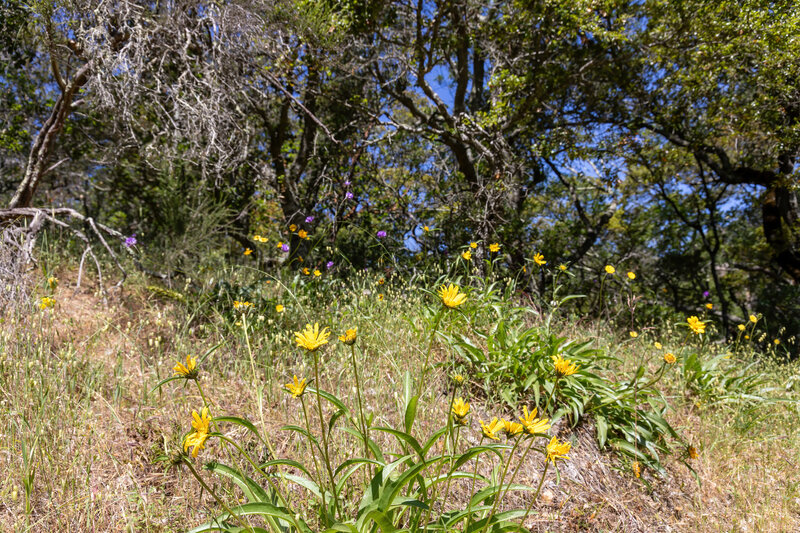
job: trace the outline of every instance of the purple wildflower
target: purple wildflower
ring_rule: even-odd
[[[345,195],[345,199],[352,199],[354,196],[352,192],[348,191]]]
[[[387,235],[386,231],[382,230],[381,230],[376,233],[377,238],[385,238]]]
[[[290,249],[289,244],[284,244],[281,246],[281,250],[284,252],[289,252]]]
[[[136,234],[133,234],[125,239],[125,243],[126,247],[131,247],[137,244]]]
[[[313,222],[314,218],[314,216],[309,216],[305,218],[305,222],[309,224]]]
[[[710,292],[708,291],[704,291],[703,294],[703,298],[708,298],[710,296]]]
[[[351,184],[352,183],[348,180],[344,182],[344,186],[347,187],[349,187]]]
[[[329,270],[334,267],[334,262],[332,261],[328,261],[326,264],[326,269]]]

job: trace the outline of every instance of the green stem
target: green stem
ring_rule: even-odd
[[[323,441],[323,446],[322,455],[329,477],[331,485],[331,493],[333,498],[334,508],[334,513],[338,514],[338,500],[336,492],[336,487],[333,472],[330,463],[330,453],[322,406],[321,397],[319,393],[320,382],[319,378],[318,359],[317,351],[312,352],[314,364],[315,382],[317,385],[317,389],[316,393],[319,418]]]
[[[473,472],[471,488],[468,494],[470,498],[467,511],[467,523],[464,532],[469,531],[469,527],[472,519],[471,513],[472,503],[472,496],[474,495],[475,483],[477,475],[478,464],[479,462],[478,455],[476,455],[475,460],[475,467]],[[485,435],[482,435],[478,445],[479,448],[485,439]]]
[[[248,524],[243,521],[243,519],[233,512],[205,482],[199,475],[188,459],[184,458],[183,461],[189,468],[192,474],[198,481],[205,490],[209,492],[219,505],[221,505],[229,515],[233,518],[244,528],[252,533],[253,529]]]
[[[320,487],[322,486],[322,475],[318,460],[316,454],[314,450],[313,442],[309,442],[311,452],[315,467],[315,471],[317,478],[317,482]],[[307,412],[307,408],[302,394],[300,397],[303,410],[304,418],[309,439],[311,438],[311,433],[309,419]]]
[[[499,488],[494,501],[493,506],[490,512],[485,526],[482,530],[483,533],[488,529],[491,519],[494,515],[501,500],[504,495],[502,487],[515,451],[522,439],[522,434],[517,439],[509,455],[509,457],[505,464],[502,475],[500,479]],[[508,492],[507,488],[505,492]]]
[[[351,344],[351,354],[356,386],[360,421],[362,434],[364,440],[365,458],[369,459],[370,454],[368,442],[369,442],[369,437],[368,430],[362,407],[362,398],[360,384],[360,379],[358,373],[357,363],[355,355],[355,344]]]
[[[508,492],[523,464],[528,454],[532,448],[535,439],[535,435],[531,435],[530,444],[526,449],[515,470],[512,475],[511,479],[509,482],[509,486],[503,494],[504,499]]]
[[[426,375],[428,370],[428,363],[436,333],[444,310],[444,306],[441,307],[435,317],[428,348],[423,366],[423,369],[416,396],[419,399],[422,393],[422,388],[425,382]]]
[[[549,466],[549,462],[546,458],[545,467],[542,474],[540,481],[535,494],[528,507],[525,514],[521,520],[520,524],[524,529],[524,524],[532,509],[534,503],[537,499],[542,488],[543,484]]]

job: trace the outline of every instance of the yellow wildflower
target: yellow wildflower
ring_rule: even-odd
[[[427,225],[423,227],[423,231],[425,232],[429,232],[430,230],[429,225],[428,227]]]
[[[462,426],[466,424],[466,418],[470,411],[470,404],[462,399],[464,398],[456,398],[453,403],[452,412],[455,418],[455,423]]]
[[[58,280],[56,277],[50,276],[47,281],[48,285],[51,290],[55,290],[57,288],[58,284]]]
[[[187,379],[196,379],[198,372],[196,368],[196,359],[187,354],[185,366],[183,363],[179,362],[175,365],[173,369],[176,375],[181,375]]]
[[[384,278],[380,278],[378,281],[378,284],[381,285],[385,284],[385,280]]]
[[[636,338],[638,337],[638,333],[634,331],[630,331],[629,334],[631,338]]]
[[[480,423],[484,437],[494,440],[499,440],[497,433],[503,429],[504,427],[501,421],[500,422],[495,416],[487,426],[481,419]]]
[[[705,305],[706,309],[710,310],[713,309],[713,304],[711,303],[706,303]]]
[[[310,271],[308,267],[304,267],[302,270],[302,273],[305,275],[310,275],[311,272]]]
[[[447,307],[453,309],[463,304],[467,297],[465,293],[460,293],[458,287],[452,284],[447,287],[443,286],[439,289],[438,294],[442,300],[443,304]]]
[[[473,249],[476,249],[478,245],[476,242],[471,242],[469,246]]]
[[[294,397],[292,398],[298,398],[303,395],[304,392],[307,385],[305,377],[300,381],[295,374],[293,377],[293,382],[288,383],[284,386],[290,394]]]
[[[740,324],[737,326],[740,331],[745,331],[746,327],[744,324]]]
[[[384,294],[382,293],[381,292],[378,296],[378,300],[380,301],[384,301]]]
[[[542,266],[546,264],[547,263],[544,259],[544,257],[541,253],[537,253],[533,255],[533,260],[537,265]]]
[[[289,227],[289,228],[291,232],[295,232],[297,230],[297,226],[295,224],[291,224]]]
[[[253,303],[246,301],[241,301],[235,300],[233,303],[234,309],[241,309],[242,311],[246,311],[253,307]]]
[[[631,280],[635,280],[636,276],[636,275],[634,272],[630,271],[628,272],[627,273],[627,277]]]
[[[463,375],[456,373],[454,373],[449,376],[455,385],[459,386],[463,385],[466,379]]]
[[[571,360],[562,358],[559,354],[558,356],[552,356],[555,371],[558,377],[566,377],[572,375],[576,373],[579,367],[575,364],[571,362]]]
[[[775,345],[779,345],[780,344],[780,340],[776,338],[777,339],[773,339],[775,340],[773,341]]]
[[[338,337],[341,342],[347,345],[353,345],[357,338],[357,326],[351,329],[347,329],[344,334]]]
[[[328,343],[328,339],[330,335],[329,329],[327,327],[320,331],[318,322],[313,325],[309,324],[308,323],[302,332],[295,332],[295,339],[298,345],[312,352],[317,350],[321,346]]]
[[[187,451],[189,447],[194,447],[191,453],[192,457],[196,458],[200,450],[204,448],[204,444],[210,435],[209,427],[211,419],[207,407],[203,407],[199,415],[196,410],[192,412],[193,421],[192,425],[195,431],[186,437],[184,441],[184,451]]]
[[[632,469],[634,474],[636,478],[640,478],[641,476],[641,466],[639,462],[638,461],[634,461],[632,465]]]
[[[470,261],[472,256],[471,251],[467,250],[461,254],[462,258],[467,261]]]
[[[281,241],[277,243],[277,248],[282,248],[284,243]]]
[[[605,271],[606,273],[611,275],[615,273],[615,269],[614,267],[610,265],[606,265],[605,267]]]
[[[523,432],[523,425],[517,422],[511,421],[503,420],[500,421],[502,422],[504,431],[507,437],[510,438],[520,434]]]
[[[677,361],[675,355],[670,352],[666,352],[663,357],[664,361],[668,364],[673,364]]]
[[[567,270],[568,267],[564,264],[560,264],[558,268],[559,268],[562,272]]]
[[[687,320],[688,325],[693,332],[698,335],[702,335],[705,332],[706,324],[699,320],[698,316],[690,316]]]
[[[758,318],[754,315],[751,314],[749,317],[750,322],[752,323],[756,323],[758,320]]]
[[[689,446],[688,448],[688,452],[689,458],[693,459],[697,459],[699,455],[699,454],[697,450],[694,446]]]
[[[244,255],[247,256],[251,254],[252,253],[252,249],[248,248],[246,248],[244,252]]]
[[[45,310],[45,309],[54,307],[55,303],[55,299],[48,297],[42,297],[39,306],[40,310]]]
[[[489,247],[490,252],[495,253],[499,252],[500,248],[500,244],[498,243],[491,243]]]
[[[661,343],[660,342],[656,342],[655,341],[654,346],[657,350],[661,350],[663,347]]]
[[[277,304],[275,308],[277,313],[281,313],[284,312],[285,308],[282,304]]]
[[[547,460],[551,460],[554,464],[557,459],[570,459],[566,454],[571,450],[571,443],[567,442],[559,443],[558,439],[554,436],[546,447]]]
[[[321,276],[321,274],[320,270],[316,269],[313,272],[314,276],[317,277]]]
[[[533,408],[532,412],[528,412],[527,406],[523,406],[523,414],[520,418],[526,433],[530,435],[541,434],[550,429],[549,419],[542,419],[536,418],[537,414],[537,408]]]

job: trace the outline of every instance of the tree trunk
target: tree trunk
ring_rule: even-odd
[[[10,210],[21,207],[30,207],[34,195],[42,178],[47,172],[47,161],[54,143],[68,116],[71,111],[73,99],[77,90],[86,83],[90,69],[88,62],[80,68],[72,80],[62,91],[55,103],[52,112],[41,128],[34,142],[30,152],[24,178],[18,187],[9,205]]]

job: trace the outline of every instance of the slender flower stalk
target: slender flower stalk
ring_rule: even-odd
[[[546,460],[542,475],[536,491],[529,505],[526,510],[525,514],[519,524],[524,528],[525,521],[529,515],[536,500],[537,500],[543,485],[544,481],[549,465],[549,461]]]
[[[361,427],[362,435],[364,440],[365,456],[368,460],[370,456],[369,444],[369,432],[363,410],[363,404],[360,383],[360,378],[358,372],[358,367],[355,355],[355,342],[350,343],[351,357],[353,368],[356,386],[358,407],[359,411],[359,420]]]
[[[314,463],[318,486],[322,487],[322,474],[316,452],[314,450],[314,443],[309,439],[309,445]],[[303,397],[301,394],[300,398],[307,432],[309,436],[311,435],[310,424],[306,405]]]
[[[436,333],[442,316],[444,307],[441,307],[434,318],[434,322],[429,341],[429,345],[426,354],[423,366],[422,374],[420,379],[416,396],[418,399],[421,395],[428,369],[428,363]]]
[[[508,459],[505,463],[503,471],[500,480],[498,493],[496,494],[492,508],[486,520],[486,524],[482,530],[483,532],[487,531],[491,523],[492,516],[494,516],[500,501],[507,491],[503,492],[502,488],[511,462],[516,451],[522,439],[522,433],[519,433],[509,454]],[[509,424],[515,424],[517,423],[511,422]]]
[[[188,466],[189,469],[192,474],[206,491],[211,495],[224,510],[246,530],[252,533],[254,530],[238,515],[233,512],[225,503],[205,482],[194,468],[190,461],[189,461],[184,458],[183,463]]]
[[[476,480],[479,461],[478,455],[476,455],[475,460],[475,465],[472,476],[472,481],[469,493],[471,495],[475,495],[475,484]],[[472,507],[472,497],[469,500],[467,511],[467,522],[464,531],[468,531],[471,529],[469,527],[471,523],[472,519],[472,515],[471,511]],[[478,447],[482,446],[485,436],[482,435],[478,445]]]

